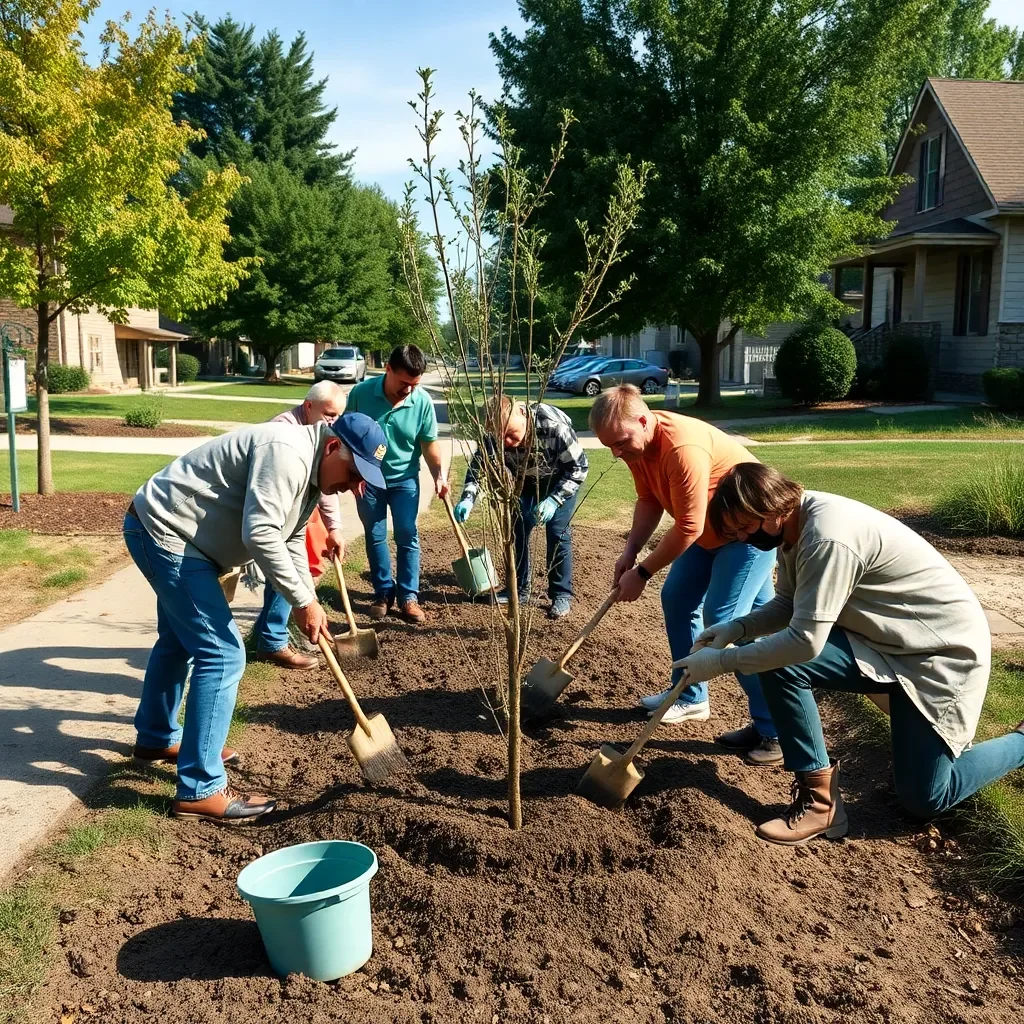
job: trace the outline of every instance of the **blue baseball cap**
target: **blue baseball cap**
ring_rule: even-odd
[[[386,436],[377,422],[367,415],[356,412],[343,414],[335,419],[331,428],[340,441],[351,451],[359,474],[368,483],[383,489],[386,485],[381,469],[381,465],[387,451],[387,443]]]

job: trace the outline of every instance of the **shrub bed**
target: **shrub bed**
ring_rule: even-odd
[[[84,368],[77,366],[69,366],[58,364],[51,364],[48,368],[47,376],[49,392],[53,394],[70,393],[86,390],[90,384],[90,375]]]
[[[797,329],[781,345],[774,363],[775,374],[783,395],[796,403],[809,405],[844,398],[850,390],[856,368],[856,352],[850,339],[841,331],[825,324],[809,323]]]

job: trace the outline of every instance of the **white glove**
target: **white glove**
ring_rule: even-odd
[[[738,620],[714,623],[705,629],[697,638],[691,650],[691,654],[706,648],[723,649],[744,637],[745,633],[745,628]]]
[[[672,669],[682,668],[686,682],[691,683],[704,682],[724,673],[722,665],[723,654],[721,650],[709,647],[700,650],[672,663]]]

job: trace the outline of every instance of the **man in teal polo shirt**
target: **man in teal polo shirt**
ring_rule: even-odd
[[[420,491],[419,472],[421,453],[432,475],[437,496],[444,497],[450,489],[442,471],[440,446],[437,441],[437,419],[431,399],[418,385],[427,365],[422,351],[415,345],[397,346],[391,353],[383,376],[369,378],[354,387],[348,397],[347,412],[360,412],[376,420],[386,435],[388,448],[381,467],[386,485],[383,489],[367,483],[364,495],[357,498],[358,515],[364,527],[366,548],[375,595],[369,617],[383,620],[396,601],[401,615],[409,623],[420,624],[426,617],[419,604],[420,550],[417,524]],[[393,577],[387,538],[387,510],[391,510],[397,554],[397,566]]]

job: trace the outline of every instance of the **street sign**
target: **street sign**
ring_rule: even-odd
[[[25,358],[9,357],[7,361],[7,371],[5,395],[6,412],[9,414],[27,411],[27,366]]]
[[[12,499],[12,508],[15,513],[20,512],[20,500],[16,440],[16,413],[27,411],[27,372],[25,354],[31,342],[31,332],[22,325],[0,323],[0,346],[2,350],[2,375],[7,424],[10,472],[10,488]]]

